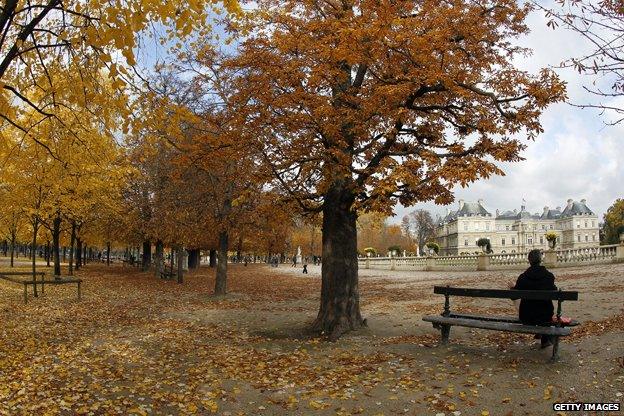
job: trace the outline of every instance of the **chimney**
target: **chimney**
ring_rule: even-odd
[[[500,216],[499,215],[499,209],[496,209],[496,217]]]
[[[464,200],[462,199],[461,199],[457,202],[459,202],[459,209],[461,210],[463,208],[464,204]]]
[[[479,205],[483,205],[483,199],[478,199],[478,203]]]
[[[570,207],[572,205],[573,201],[573,199],[568,199],[567,202],[567,206]]]
[[[560,210],[559,211],[562,209],[560,208],[562,207],[558,206],[557,205],[556,210]]]
[[[543,210],[543,213],[546,214],[548,213],[549,209],[548,205],[547,207],[546,205]]]
[[[517,209],[514,208],[513,213],[516,214],[517,213]]]
[[[583,204],[586,204],[586,199],[582,199],[579,201]]]
[[[450,208],[447,207],[446,210],[446,214],[449,215],[451,211]]]

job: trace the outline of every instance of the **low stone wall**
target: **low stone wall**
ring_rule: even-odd
[[[490,270],[523,269],[529,266],[526,253],[508,253],[504,254],[489,254],[454,256],[402,257],[359,257],[359,267],[366,269],[395,270],[438,271],[451,270]],[[596,264],[605,264],[617,262],[624,262],[624,245],[607,245],[590,248],[561,250],[548,250],[544,252],[543,263],[546,267],[552,268]]]

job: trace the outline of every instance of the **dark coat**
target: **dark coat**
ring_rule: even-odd
[[[515,285],[514,289],[521,290],[558,290],[554,283],[555,276],[543,266],[538,265],[536,266],[531,266],[519,276]],[[522,299],[520,303],[519,314],[520,321],[525,324],[537,325],[551,322],[554,310],[552,301],[548,300],[528,300]]]

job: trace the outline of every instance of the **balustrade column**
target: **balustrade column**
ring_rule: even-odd
[[[543,262],[545,267],[549,268],[556,267],[557,259],[557,255],[556,251],[552,250],[548,250],[544,252]]]
[[[618,262],[624,262],[624,243],[620,243],[616,248],[616,252],[615,261]]]
[[[480,271],[484,271],[489,269],[490,261],[490,257],[484,253],[482,253],[478,255],[477,262],[477,270]]]
[[[425,267],[425,271],[432,271],[435,265],[435,258],[431,256],[430,256],[426,258]]]

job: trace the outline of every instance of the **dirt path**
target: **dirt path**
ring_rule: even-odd
[[[438,346],[438,332],[421,320],[422,315],[441,312],[443,298],[432,294],[432,285],[441,283],[477,287],[502,287],[519,272],[395,272],[364,270],[361,274],[362,311],[370,326],[331,344],[309,332],[307,325],[316,316],[320,283],[318,267],[310,266],[307,277],[288,267],[272,268],[261,265],[232,265],[228,297],[211,297],[215,273],[206,267],[188,274],[183,285],[157,280],[149,274],[117,267],[89,266],[79,274],[84,280],[83,302],[76,302],[71,288],[54,287],[25,306],[21,302],[21,288],[0,281],[0,414],[190,414],[257,415],[306,414],[511,415],[552,414],[553,401],[621,401],[624,390],[624,280],[624,264],[555,270],[559,287],[582,292],[579,301],[564,304],[564,313],[584,322],[561,346],[561,362],[546,364],[551,351],[540,351],[531,336],[453,328],[450,346]],[[504,301],[453,301],[452,310],[513,314],[513,305]]]

